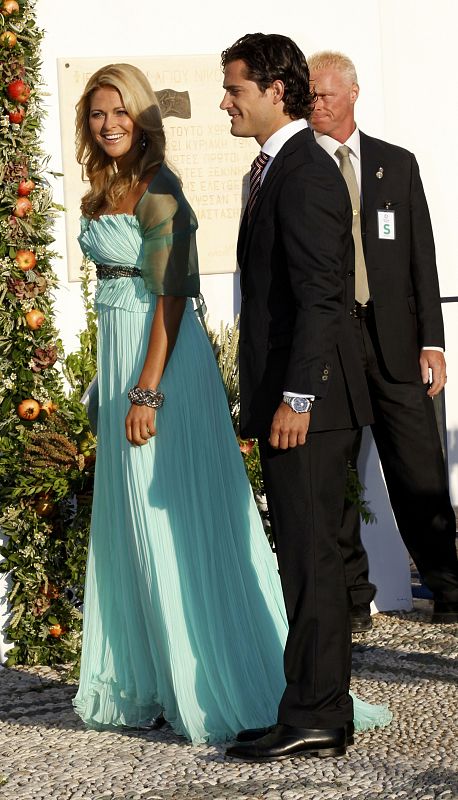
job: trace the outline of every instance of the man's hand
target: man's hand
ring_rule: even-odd
[[[428,396],[433,397],[439,394],[443,389],[447,380],[446,369],[446,361],[443,353],[439,351],[427,349],[423,349],[420,353],[420,358],[419,360],[421,371],[422,380],[424,384],[431,383],[431,385],[427,392]],[[431,381],[430,380],[430,370],[431,372]]]
[[[294,411],[285,403],[281,402],[273,418],[270,433],[269,442],[272,447],[276,449],[286,449],[305,444],[310,421],[310,412],[302,413],[298,413]]]
[[[133,404],[128,413],[125,420],[126,436],[128,440],[131,444],[140,446],[146,444],[156,432],[155,421],[156,410],[146,405],[141,406]]]

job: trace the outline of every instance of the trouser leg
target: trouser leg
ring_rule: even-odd
[[[337,541],[342,518],[347,466],[356,432],[347,430],[309,434],[306,445],[285,451],[273,450],[265,440],[260,442],[261,461],[271,522],[274,530],[278,560],[289,624],[289,630],[284,659],[287,686],[279,707],[279,721],[293,726],[326,728],[342,726],[353,717],[352,703],[348,693],[351,667],[351,638],[343,561]]]
[[[345,577],[350,606],[367,605],[373,600],[376,592],[376,586],[369,581],[369,566],[367,554],[361,539],[361,521],[359,508],[347,498],[344,504],[342,522],[339,532],[338,541],[344,562]],[[357,433],[354,446],[350,460],[350,465],[356,469],[362,438],[362,428]]]

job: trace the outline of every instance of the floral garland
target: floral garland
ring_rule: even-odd
[[[10,616],[7,638],[15,645],[8,651],[8,664],[52,664],[75,662],[78,656],[81,630],[81,614],[75,607],[82,591],[96,447],[76,390],[69,399],[64,389],[62,371],[66,366],[61,342],[54,325],[53,292],[58,282],[51,265],[58,254],[52,251],[52,230],[56,215],[63,209],[53,202],[48,169],[49,158],[42,151],[39,137],[44,111],[42,106],[39,49],[44,33],[36,27],[35,0],[0,0],[0,437],[0,527],[5,541],[0,550],[0,570],[8,575]]]

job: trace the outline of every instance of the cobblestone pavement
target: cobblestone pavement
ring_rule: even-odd
[[[353,690],[366,700],[389,703],[395,718],[387,729],[357,734],[355,744],[342,759],[299,758],[270,764],[251,764],[225,759],[224,747],[191,746],[165,728],[159,731],[94,732],[86,730],[72,710],[71,702],[76,686],[66,683],[62,675],[47,668],[0,669],[0,800],[188,800],[390,800],[396,798],[423,800],[453,800],[458,797],[458,625],[430,625],[430,601],[416,599],[414,611],[375,615],[373,631],[355,638],[353,652],[354,667]]]

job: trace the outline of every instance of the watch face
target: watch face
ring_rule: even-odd
[[[310,410],[310,402],[308,398],[293,397],[292,401],[291,406],[296,413],[302,413],[306,412]]]

